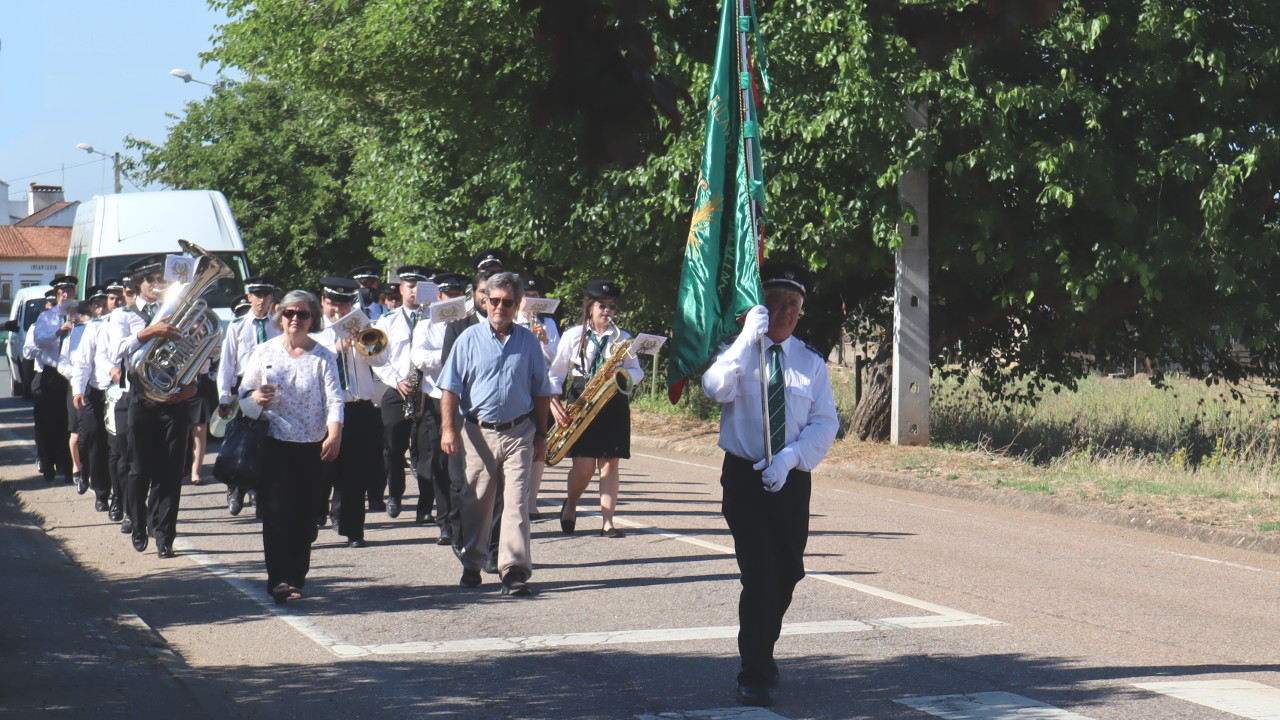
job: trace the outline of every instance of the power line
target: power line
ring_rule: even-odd
[[[103,158],[90,160],[84,163],[77,164],[39,173],[13,179],[5,182],[11,183],[33,178],[64,171],[64,170],[83,166],[99,162],[103,162],[110,158]]]

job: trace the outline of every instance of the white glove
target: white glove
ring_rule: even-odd
[[[786,482],[789,472],[797,466],[799,461],[798,453],[791,446],[787,446],[773,456],[773,462],[766,467],[767,460],[761,460],[752,467],[757,470],[763,470],[762,477],[762,482],[766,491],[771,492],[777,492],[781,490]]]
[[[758,341],[767,331],[769,323],[769,317],[767,309],[760,304],[751,308],[744,317],[743,328],[729,350],[738,358],[745,358],[755,347]]]

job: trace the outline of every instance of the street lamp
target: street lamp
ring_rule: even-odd
[[[224,87],[221,81],[217,83],[210,83],[193,77],[191,73],[183,69],[175,68],[168,73],[171,75],[180,78],[184,83],[196,82],[217,89]]]
[[[96,154],[113,159],[114,188],[114,192],[118,194],[122,193],[121,172],[120,154],[117,152],[112,155],[96,150],[93,146],[87,143],[79,143],[76,147],[92,154]]]

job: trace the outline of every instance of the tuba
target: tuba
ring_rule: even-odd
[[[554,424],[548,435],[545,463],[551,466],[558,464],[608,401],[617,393],[629,396],[635,390],[629,371],[618,366],[627,355],[634,339],[628,339],[615,346],[609,358],[598,368],[585,385],[582,394],[567,409],[569,423],[563,426]]]
[[[165,290],[162,304],[148,324],[163,320],[178,328],[183,336],[171,342],[156,337],[143,344],[130,358],[130,382],[148,399],[158,403],[165,403],[194,379],[200,368],[219,348],[223,334],[220,321],[201,297],[217,280],[234,277],[232,269],[223,261],[187,240],[178,240],[183,252],[197,259],[190,282],[173,284]]]

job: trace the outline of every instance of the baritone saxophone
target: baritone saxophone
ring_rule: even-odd
[[[628,355],[633,339],[628,339],[614,346],[609,358],[598,368],[585,385],[582,394],[566,410],[570,420],[567,425],[554,424],[548,435],[545,461],[547,465],[556,465],[565,457],[573,445],[606,404],[618,393],[628,396],[632,394],[634,385],[630,372],[618,366]]]

